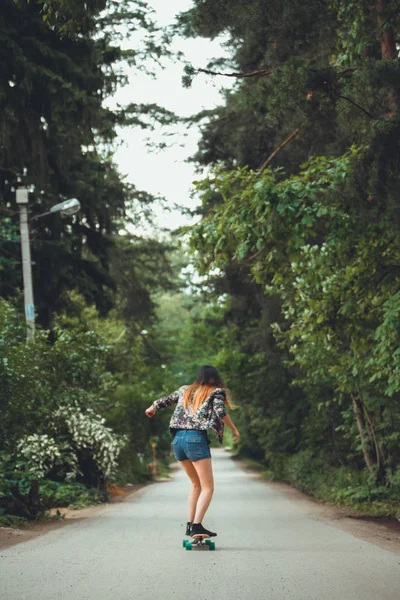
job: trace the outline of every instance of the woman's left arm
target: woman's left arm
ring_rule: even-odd
[[[214,411],[220,420],[224,420],[222,419],[227,415],[225,405],[226,399],[226,394],[225,390],[221,389],[217,389],[213,395],[213,407]]]

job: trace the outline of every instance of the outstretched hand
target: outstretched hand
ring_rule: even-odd
[[[147,417],[152,418],[154,416],[155,412],[154,408],[151,406],[145,410],[145,413]]]
[[[233,431],[234,443],[238,442],[240,438],[240,434],[238,430],[236,429],[234,430]]]

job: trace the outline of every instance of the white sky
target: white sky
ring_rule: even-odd
[[[191,207],[199,203],[190,197],[191,182],[196,178],[193,166],[184,161],[196,151],[199,132],[197,127],[193,127],[188,130],[180,126],[180,135],[173,138],[176,143],[171,147],[159,152],[154,152],[146,148],[145,140],[150,137],[152,141],[162,141],[163,128],[158,126],[154,132],[137,128],[125,128],[120,130],[121,144],[116,153],[115,158],[120,170],[136,187],[165,197],[171,207],[176,204]],[[164,70],[156,68],[156,79],[126,67],[130,83],[118,91],[110,104],[147,103],[156,103],[182,116],[188,116],[206,108],[212,108],[221,103],[220,89],[227,86],[226,81],[202,75],[195,77],[191,89],[184,89],[181,82],[184,64],[163,59]],[[225,54],[219,42],[202,39],[188,40],[176,39],[173,49],[183,51],[187,61],[198,67],[206,65],[210,59]],[[162,25],[167,25],[172,23],[176,14],[191,7],[191,0],[149,0],[149,5],[155,9],[157,22]],[[156,211],[158,226],[171,229],[189,222],[187,218],[176,211],[168,212],[157,206]],[[169,142],[169,137],[163,140]],[[131,46],[135,46],[134,39]]]

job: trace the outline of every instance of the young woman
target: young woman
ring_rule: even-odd
[[[164,408],[173,404],[177,404],[170,422],[170,430],[174,437],[173,442],[174,455],[186,472],[192,483],[188,501],[188,520],[186,534],[192,536],[201,535],[216,536],[217,534],[205,529],[202,523],[205,514],[210,504],[214,490],[210,448],[207,430],[214,430],[221,445],[225,423],[232,431],[235,443],[239,440],[240,434],[225,410],[225,406],[232,407],[225,387],[216,368],[207,364],[199,370],[195,382],[191,385],[182,387],[173,393],[154,402],[145,412],[148,417],[153,417],[157,410]]]

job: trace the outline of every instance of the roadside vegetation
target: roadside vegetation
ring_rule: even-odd
[[[221,347],[215,359],[229,382],[241,408],[242,438],[240,453],[263,464],[269,477],[286,481],[320,499],[383,514],[399,515],[400,485],[400,423],[399,334],[398,319],[400,304],[399,187],[400,179],[399,116],[398,3],[384,0],[373,3],[313,0],[302,3],[252,0],[244,11],[240,0],[222,4],[201,0],[179,18],[179,32],[211,38],[221,34],[232,53],[228,61],[217,58],[209,65],[187,65],[185,84],[202,72],[219,79],[228,73],[237,83],[225,93],[225,105],[197,116],[204,128],[196,161],[212,171],[196,185],[202,201],[202,220],[190,231],[191,249],[208,294],[217,305],[214,333]]]
[[[162,367],[164,358],[155,350],[151,329],[155,321],[155,295],[161,290],[179,288],[179,269],[174,269],[168,256],[174,245],[140,235],[144,225],[151,223],[153,197],[126,181],[112,160],[119,126],[151,127],[154,117],[168,118],[168,113],[153,104],[120,106],[115,111],[105,108],[105,102],[125,80],[124,65],[151,68],[165,45],[153,22],[150,9],[143,2],[97,2],[7,0],[2,4],[0,20],[1,57],[0,86],[1,107],[0,190],[0,521],[4,524],[40,518],[52,506],[82,506],[106,500],[110,485],[150,481],[156,472],[152,444],[156,444],[158,466],[168,462],[169,446],[165,416],[152,423],[143,417],[144,406],[167,390],[172,380]],[[28,186],[31,219],[67,198],[78,198],[82,208],[76,216],[64,218],[57,214],[30,221],[34,297],[38,329],[34,339],[27,341],[23,314],[22,273],[15,187]],[[126,32],[140,32],[138,47],[122,49]]]
[[[399,13],[396,1],[288,0],[226,1],[196,0],[166,33],[158,30],[149,7],[141,1],[99,2],[5,0],[0,25],[3,57],[0,78],[1,113],[0,178],[0,523],[9,524],[40,518],[51,506],[81,506],[106,500],[110,485],[151,481],[158,467],[166,470],[170,456],[169,411],[150,421],[143,417],[148,403],[192,379],[201,363],[216,364],[233,393],[241,440],[236,452],[270,479],[285,481],[321,500],[372,514],[399,517],[400,485],[400,195],[400,67],[398,47]],[[132,103],[113,112],[104,103],[124,81],[123,64],[151,69],[151,62],[169,54],[168,41],[175,36],[221,38],[230,52],[229,59],[217,57],[209,64],[189,64],[183,71],[184,86],[199,75],[234,81],[219,107],[193,116],[189,122],[201,125],[201,137],[194,161],[198,170],[196,224],[183,232],[166,241],[137,234],[152,219],[152,196],[127,183],[112,160],[119,126],[151,128],[155,118],[166,126],[179,120],[162,107]],[[65,198],[78,197],[83,208],[75,217],[38,219],[31,224],[34,285],[38,327],[34,340],[26,341],[22,310],[22,279],[15,186],[29,185],[32,217]],[[122,31],[141,31],[141,45],[127,51]]]

